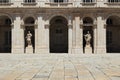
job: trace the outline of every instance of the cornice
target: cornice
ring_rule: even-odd
[[[88,13],[108,13],[110,12],[115,13],[113,12],[117,13],[120,13],[120,8],[108,8],[104,7],[103,9],[103,7],[101,8],[95,7],[97,8],[84,8],[80,7],[82,8],[73,7],[69,8],[71,7],[67,8],[57,8],[43,7],[35,7],[31,8],[30,6],[30,8],[22,7],[11,7],[13,8],[9,7],[11,8],[0,8],[0,12],[4,12],[17,13],[23,13],[27,12],[38,13],[52,13],[50,12],[55,13],[68,13],[79,14],[77,15],[82,14],[84,13],[82,12],[86,13],[90,12]]]

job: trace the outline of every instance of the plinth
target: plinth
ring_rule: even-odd
[[[92,54],[92,47],[90,45],[86,45],[85,48],[85,54]]]
[[[29,53],[33,53],[33,49],[32,45],[28,45],[26,48],[26,51],[24,52]]]

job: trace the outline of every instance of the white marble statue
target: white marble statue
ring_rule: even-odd
[[[86,32],[88,33],[84,35],[85,41],[86,41],[86,45],[90,45],[91,37],[91,33],[90,35],[89,31]]]
[[[32,45],[31,40],[32,35],[30,31],[29,30],[26,36],[27,45],[30,46],[28,45]]]

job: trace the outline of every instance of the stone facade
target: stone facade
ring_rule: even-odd
[[[119,43],[120,38],[119,33],[120,35],[120,3],[119,1],[115,2],[111,2],[108,0],[60,0],[60,2],[57,0],[31,0],[30,2],[26,0],[25,1],[19,0],[10,0],[10,2],[1,2],[0,5],[0,33],[1,31],[0,37],[1,35],[0,42],[0,52],[20,53],[25,53],[25,51],[27,44],[25,39],[26,33],[27,31],[31,31],[32,35],[33,35],[32,40],[33,53],[70,53],[68,54],[76,53],[81,54],[85,53],[87,54],[85,51],[85,47],[86,43],[84,39],[84,36],[88,30],[90,33],[92,37],[90,44],[91,44],[92,51],[89,53],[97,53],[97,54],[113,52],[119,52],[120,42]]]

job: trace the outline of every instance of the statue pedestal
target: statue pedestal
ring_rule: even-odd
[[[26,51],[24,52],[29,53],[33,53],[33,49],[32,45],[28,45],[26,48]]]
[[[85,54],[92,54],[92,47],[90,45],[86,45],[85,48]]]

